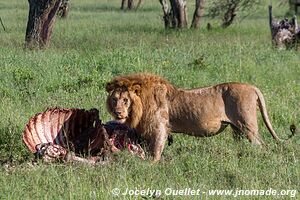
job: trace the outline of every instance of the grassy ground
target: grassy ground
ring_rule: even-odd
[[[218,26],[219,21],[205,18],[201,30],[178,30],[164,31],[161,10],[158,1],[146,1],[137,12],[120,12],[118,0],[88,1],[73,0],[68,20],[58,20],[55,25],[51,46],[45,51],[29,51],[23,49],[28,10],[27,1],[12,0],[7,2],[0,2],[0,15],[8,31],[0,30],[0,162],[0,199],[112,199],[112,188],[119,188],[123,191],[128,188],[165,190],[167,188],[182,189],[189,188],[204,191],[211,189],[254,189],[267,190],[271,188],[279,190],[286,189],[300,189],[300,135],[281,145],[276,145],[260,119],[260,132],[268,146],[266,151],[251,146],[245,139],[238,143],[233,140],[230,128],[214,138],[196,138],[177,134],[173,145],[165,148],[162,161],[157,165],[131,157],[126,151],[115,156],[116,161],[104,166],[73,165],[60,163],[49,165],[41,163],[33,166],[30,161],[32,156],[22,142],[21,137],[24,126],[31,116],[48,108],[58,106],[62,107],[99,108],[103,122],[111,119],[105,108],[105,83],[116,75],[137,72],[153,72],[164,76],[177,86],[187,88],[209,85],[229,81],[238,81],[254,84],[260,88],[264,94],[272,123],[278,135],[285,139],[289,133],[289,125],[293,123],[300,128],[300,57],[297,51],[279,51],[272,48],[268,26],[267,7],[261,7],[244,20],[238,19],[234,25],[225,30],[215,28],[211,31],[205,30],[205,24],[210,21],[214,27]],[[204,194],[199,196],[181,196],[177,198],[208,199],[221,199],[226,197],[208,196]],[[281,16],[286,12],[287,5],[279,7],[274,2],[276,15]],[[121,199],[133,199],[142,197],[120,195]],[[161,199],[172,199],[175,197],[163,195]],[[191,17],[193,2],[189,2],[190,15]],[[251,199],[262,199],[260,195]],[[271,195],[264,199],[274,199]],[[237,199],[249,199],[244,196]]]

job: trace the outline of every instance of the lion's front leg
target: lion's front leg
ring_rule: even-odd
[[[156,121],[152,124],[152,132],[153,130],[151,141],[151,149],[153,157],[153,161],[156,162],[160,161],[161,155],[168,137],[169,131],[169,124],[167,112],[166,110],[161,110],[161,111],[156,113],[157,119],[156,117]]]
[[[165,123],[160,123],[158,126],[157,132],[153,138],[152,137],[151,148],[153,156],[153,160],[154,162],[158,162],[160,160],[161,156],[162,153],[168,136],[168,132],[167,129],[168,129]]]

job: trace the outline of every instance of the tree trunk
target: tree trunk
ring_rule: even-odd
[[[61,6],[59,7],[58,14],[61,18],[66,18],[68,16],[69,8],[69,0],[63,0]]]
[[[175,28],[182,28],[187,27],[187,13],[186,0],[170,0],[171,5],[172,27]]]
[[[143,0],[139,0],[137,4],[135,9],[137,10],[139,7],[142,1]]]
[[[132,9],[134,5],[134,1],[132,0],[128,0],[127,6],[128,10],[132,10]]]
[[[165,28],[183,28],[187,27],[188,22],[187,13],[187,9],[186,0],[159,0],[159,1],[162,6],[164,23],[165,24]],[[200,20],[203,15],[204,11],[204,6],[205,0],[196,0],[196,6],[192,23],[191,28],[198,28]],[[169,2],[170,4],[167,3]]]
[[[132,10],[134,7],[134,0],[122,0],[121,3],[121,8],[119,9],[124,10],[125,10],[125,6],[126,7],[125,5],[127,1],[127,8],[128,10]],[[136,7],[137,10],[140,5],[141,3],[141,0],[139,0]]]
[[[167,2],[167,0],[159,0],[159,1],[162,6],[163,13],[163,17],[165,28],[171,28],[172,17],[170,16],[172,15],[171,12],[171,11]]]
[[[119,9],[124,10],[125,8],[125,4],[126,0],[122,0],[121,3],[121,8]]]
[[[42,48],[46,46],[50,43],[50,40],[54,24],[56,18],[56,14],[61,4],[61,0],[28,0],[29,4],[29,13],[27,26],[25,40],[25,46],[28,48],[33,49],[38,48]]]
[[[196,6],[195,11],[193,16],[193,20],[191,26],[191,28],[198,28],[200,23],[201,17],[203,16],[204,12],[204,8],[205,0],[196,0]]]

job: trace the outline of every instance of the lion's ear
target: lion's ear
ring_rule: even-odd
[[[106,90],[109,94],[112,90],[113,92],[114,86],[114,84],[112,82],[108,82],[106,85]]]
[[[141,90],[141,86],[137,84],[132,86],[131,86],[130,90],[137,94],[138,95],[140,95]]]

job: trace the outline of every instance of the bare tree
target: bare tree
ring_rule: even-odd
[[[25,45],[26,47],[31,49],[38,48],[42,48],[48,45],[49,44],[53,28],[56,17],[56,14],[61,4],[62,0],[28,0],[29,4],[29,13],[27,26],[25,40]]]
[[[126,5],[125,5],[127,1],[127,8],[128,10],[132,10],[134,7],[134,0],[122,0],[121,3],[121,10],[125,10],[126,9]],[[140,5],[142,0],[138,0],[138,2],[135,9],[139,9],[138,8]]]
[[[226,11],[223,18],[221,26],[223,28],[225,28],[231,25],[236,15],[236,11],[238,6],[238,2],[235,2],[233,1],[229,3]]]
[[[232,24],[239,11],[245,11],[249,12],[249,10],[250,10],[260,3],[260,1],[258,0],[250,0],[252,1],[246,0],[213,0],[212,2],[211,0],[211,5],[208,10],[208,16],[212,17],[213,18],[218,17],[222,17],[222,20],[221,27],[226,28]]]
[[[164,24],[165,24],[165,28],[183,28],[187,27],[188,23],[187,10],[187,5],[186,0],[169,0],[169,4],[167,0],[159,0],[160,4],[162,5]],[[200,18],[202,17],[204,9],[204,0],[196,0],[196,6],[195,10],[191,27],[196,28],[199,26]]]

